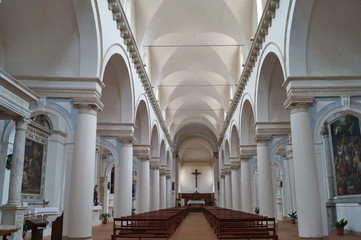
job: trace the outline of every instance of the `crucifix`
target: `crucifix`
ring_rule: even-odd
[[[199,175],[202,173],[197,171],[199,170],[196,169],[195,172],[190,173],[195,175],[195,179],[196,185],[195,185],[197,189],[197,185],[198,175]]]

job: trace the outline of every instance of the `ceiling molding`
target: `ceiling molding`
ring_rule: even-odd
[[[141,81],[146,94],[149,100],[162,129],[164,134],[165,135],[169,145],[173,147],[173,144],[170,133],[162,114],[150,81],[139,53],[137,45],[128,22],[124,11],[119,0],[108,0],[108,5],[113,14],[113,18],[117,23],[117,27],[120,31],[120,35],[123,40],[138,76]]]
[[[268,30],[270,26],[271,28],[273,18],[275,18],[275,13],[279,6],[279,0],[268,0],[264,10],[254,38],[253,39],[252,45],[250,50],[239,81],[232,101],[231,103],[222,128],[219,139],[218,144],[221,145],[224,139],[225,134],[233,117],[235,110],[236,110],[246,85],[252,72],[261,50],[263,46],[263,42],[265,41],[266,35],[268,35]]]

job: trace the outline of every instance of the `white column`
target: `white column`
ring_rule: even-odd
[[[159,210],[160,203],[160,199],[159,176],[160,178],[159,169],[159,158],[152,158],[151,163],[152,176],[151,195],[151,205],[150,210]]]
[[[120,143],[119,154],[119,158],[115,162],[115,178],[114,201],[114,217],[118,217],[127,216],[131,215],[132,209],[132,195],[133,173],[133,148],[131,139],[119,139]]]
[[[103,210],[102,211],[106,213],[109,213],[109,209],[108,211],[109,205],[109,196],[108,183],[110,178],[108,177],[110,176],[106,176],[105,178],[104,176],[103,185],[103,199],[102,206]]]
[[[140,183],[139,190],[139,209],[138,213],[148,212],[150,208],[150,167],[149,158],[142,158],[141,161],[140,174],[139,185]]]
[[[11,235],[8,239],[22,240],[22,231],[24,216],[25,207],[22,207],[21,200],[21,191],[23,174],[24,160],[25,147],[26,131],[29,121],[27,118],[21,117],[15,120],[15,128],[16,128],[11,166],[10,179],[9,191],[9,195],[7,204],[1,207],[2,215],[1,224],[6,225],[15,225],[20,228],[17,232],[11,234]]]
[[[241,209],[240,190],[240,186],[239,169],[240,161],[237,159],[231,159],[231,178],[232,184],[231,182],[232,196],[232,209],[235,210],[240,211]]]
[[[288,174],[287,184],[287,188],[284,190],[289,189],[290,195],[290,200],[289,198],[291,209],[290,207],[290,211],[286,213],[298,210],[297,209],[297,203],[295,185],[294,165],[294,163],[292,150],[292,146],[293,145],[290,144],[286,145],[286,159],[285,163],[284,161],[286,174]]]
[[[241,205],[242,203],[241,211],[247,212],[249,213],[253,213],[252,204],[252,200],[251,183],[251,179],[249,163],[249,158],[242,158],[241,161]]]
[[[308,104],[299,103],[291,105],[291,123],[292,143],[293,153],[296,194],[302,201],[298,200],[297,205],[298,221],[299,237],[304,238],[313,238],[322,237],[323,234],[320,199],[320,194],[317,173],[317,167],[315,157],[311,124],[310,115],[307,109]]]
[[[224,170],[220,170],[222,171],[221,173],[220,182],[219,203],[219,207],[225,208],[225,177]]]
[[[160,209],[165,209],[166,207],[166,168],[165,166],[161,166],[160,171],[160,205]]]
[[[166,177],[166,207],[168,208],[172,207],[172,190],[171,181],[170,170],[167,170]]]
[[[71,179],[69,200],[68,237],[70,239],[91,239],[92,235],[93,194],[94,182],[95,153],[96,149],[96,138],[97,108],[93,105],[84,104],[80,105],[77,105],[78,109],[77,119],[74,143],[73,162],[72,161]]]
[[[257,144],[257,154],[258,176],[258,195],[260,214],[266,216],[270,217],[274,217],[274,201],[273,194],[272,173],[271,164],[269,154],[268,138],[267,140],[262,139],[258,139]]]
[[[232,209],[232,194],[231,189],[232,191],[231,184],[231,171],[230,167],[227,167],[225,170],[225,208]]]

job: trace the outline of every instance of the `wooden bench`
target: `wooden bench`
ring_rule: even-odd
[[[114,218],[113,227],[113,233],[111,236],[112,240],[124,238],[139,238],[137,239],[146,238],[170,238],[171,236],[186,216],[188,214],[188,210],[185,208],[171,208],[169,209],[163,209],[158,211],[154,211],[130,216],[118,218]]]
[[[272,239],[277,240],[278,238],[276,231],[275,219],[253,214],[221,208],[213,207],[204,207],[204,214],[207,220],[217,235],[217,239]]]

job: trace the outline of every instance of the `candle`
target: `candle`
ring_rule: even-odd
[[[30,216],[31,212],[32,211],[29,211],[29,215],[28,218],[31,219],[31,214]]]
[[[42,214],[42,222],[43,220],[44,214]]]

